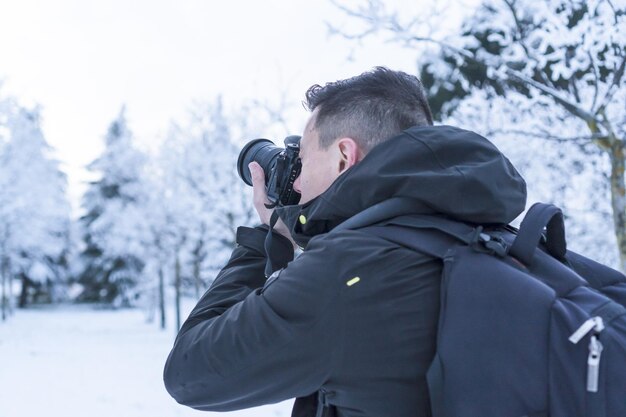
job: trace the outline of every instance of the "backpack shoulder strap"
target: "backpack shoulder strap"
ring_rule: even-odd
[[[510,253],[525,264],[530,265],[537,247],[542,237],[544,228],[546,228],[545,242],[547,251],[554,257],[562,262],[565,261],[566,249],[566,245],[563,215],[560,209],[554,205],[541,203],[536,203],[529,209],[520,226],[519,232],[510,249]]]
[[[376,235],[398,244],[438,258],[443,259],[451,246],[457,243],[464,243],[468,245],[476,239],[480,229],[444,217],[432,215],[414,215],[416,202],[403,198],[392,198],[377,204],[353,216],[334,228],[332,232],[350,229],[366,229]]]
[[[439,259],[444,259],[452,246],[460,242],[457,239],[438,230],[425,228],[421,229],[410,228],[403,226],[391,225],[385,226],[371,226],[364,229],[373,234],[404,247],[414,250]]]

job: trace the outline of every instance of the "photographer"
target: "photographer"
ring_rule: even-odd
[[[403,197],[413,202],[413,214],[439,214],[470,223],[508,223],[525,209],[525,183],[506,158],[489,142],[475,133],[447,126],[432,126],[432,118],[422,85],[416,77],[381,67],[352,78],[309,88],[305,101],[312,113],[300,141],[301,171],[292,187],[302,195],[298,205],[280,205],[274,210],[280,217],[264,249],[273,210],[266,207],[265,172],[256,162],[249,165],[254,191],[254,203],[264,226],[237,229],[238,248],[182,326],[165,368],[165,385],[178,402],[201,410],[226,411],[273,403],[296,397],[293,416],[334,416],[410,417],[431,415],[425,374],[435,354],[442,262],[360,229],[331,231],[349,218],[391,197]],[[305,249],[294,261],[294,244]],[[266,280],[268,258],[275,272]],[[381,226],[392,221],[395,215],[378,220]]]

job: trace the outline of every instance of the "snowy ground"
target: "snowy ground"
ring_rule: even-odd
[[[140,417],[193,416],[290,417],[291,401],[275,405],[229,413],[209,413],[196,411],[177,404],[166,392],[162,382],[162,368],[174,338],[173,330],[160,331],[155,324],[147,324],[142,310],[97,310],[83,306],[63,306],[18,311],[6,322],[0,322],[0,417]]]

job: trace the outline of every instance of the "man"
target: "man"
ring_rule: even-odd
[[[397,196],[414,201],[413,213],[443,215],[468,223],[510,223],[525,207],[525,183],[508,161],[489,141],[471,132],[446,126],[432,126],[432,116],[420,81],[414,76],[381,67],[355,77],[308,89],[307,104],[312,113],[301,139],[302,172],[293,187],[302,194],[300,205],[277,208],[283,222],[276,227],[270,257],[280,269],[266,281],[264,270],[267,256],[263,247],[267,226],[238,229],[238,247],[207,293],[203,296],[180,331],[165,368],[166,389],[178,402],[202,410],[226,411],[273,403],[297,396],[293,416],[385,417],[430,416],[430,411],[426,374],[436,349],[441,262],[378,237],[366,228],[332,232],[333,228],[371,206]],[[255,207],[266,225],[272,212],[266,209],[262,169],[253,162],[250,167],[253,178]],[[305,250],[293,261],[293,243]],[[393,216],[378,225],[393,222]]]

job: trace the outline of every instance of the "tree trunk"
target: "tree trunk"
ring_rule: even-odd
[[[29,281],[25,274],[21,274],[21,280],[22,282],[20,295],[18,305],[19,308],[25,308],[27,304],[28,298],[28,293]]]
[[[200,298],[201,288],[204,292],[204,286],[200,276],[200,271],[201,265],[203,258],[203,248],[204,244],[202,239],[198,239],[198,240],[192,253],[193,255],[193,279],[194,281],[195,297],[197,301]],[[203,222],[201,225],[201,232],[204,236],[205,227]]]
[[[6,256],[2,256],[0,260],[1,289],[0,300],[0,306],[2,321],[5,321],[7,317],[7,294],[6,290],[8,270],[7,265],[8,262]]]
[[[8,281],[7,302],[7,310],[9,315],[13,315],[14,311],[13,310],[13,275],[9,270],[8,277]]]
[[[620,258],[620,267],[621,271],[626,273],[626,187],[624,177],[625,170],[624,145],[622,141],[616,138],[612,138],[610,151],[611,171],[610,181],[611,185],[611,198],[613,214],[614,226]]]
[[[181,326],[181,310],[180,306],[181,298],[181,270],[178,250],[176,254],[175,265],[175,302],[176,324],[176,332],[177,334]]]
[[[7,317],[6,308],[6,302],[5,285],[6,279],[4,273],[2,273],[1,284],[0,304],[1,314],[2,321],[5,321]]]
[[[146,323],[150,324],[154,322],[155,318],[158,300],[158,284],[157,287],[151,289],[148,293],[148,304],[146,307]]]
[[[164,285],[164,280],[163,267],[159,266],[158,276],[159,278],[159,298],[160,322],[160,328],[165,330],[166,322],[165,302]]]
[[[193,268],[194,281],[195,293],[196,300],[200,299],[200,287],[201,283],[200,272],[200,261],[197,255],[194,259]]]

